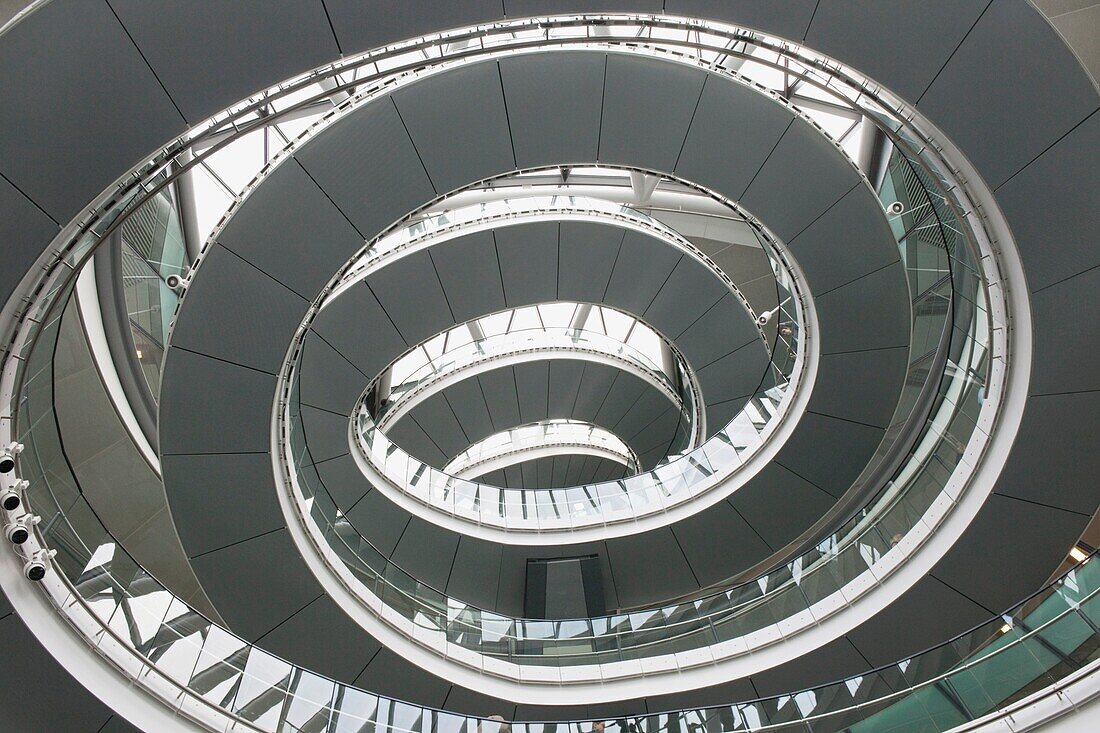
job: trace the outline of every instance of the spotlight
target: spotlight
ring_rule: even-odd
[[[8,540],[16,545],[21,545],[29,539],[31,528],[39,523],[41,520],[40,516],[27,514],[23,516],[5,528],[5,534]]]
[[[887,206],[886,210],[888,214],[893,215],[899,215],[904,212],[905,208],[904,204],[899,201],[895,201]]]
[[[56,554],[56,550],[39,550],[30,557],[24,565],[23,570],[24,575],[30,580],[36,582],[40,581],[45,577],[49,562]]]
[[[5,474],[9,473],[15,469],[15,457],[22,452],[24,447],[21,443],[13,442],[0,451],[0,473]]]
[[[185,287],[185,282],[181,275],[175,274],[171,274],[166,277],[165,282],[168,287],[173,290],[179,290]]]
[[[20,480],[11,487],[0,491],[0,506],[7,511],[15,511],[21,504],[21,493],[29,486],[29,482],[25,480]]]
[[[1075,562],[1078,563],[1084,562],[1089,556],[1089,551],[1083,548],[1079,545],[1075,545],[1069,552],[1069,558]]]

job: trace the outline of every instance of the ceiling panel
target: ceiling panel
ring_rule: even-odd
[[[285,522],[275,494],[274,468],[270,453],[195,455],[164,455],[161,466],[165,481],[165,491],[168,497],[177,532],[187,555],[191,557],[284,527]]]
[[[521,420],[514,375],[511,369],[499,369],[479,375],[478,378],[494,427],[498,431],[521,424]]]
[[[790,241],[826,210],[860,182],[859,175],[842,153],[826,138],[806,121],[797,118],[784,134],[741,198],[740,203],[783,241]]]
[[[624,237],[619,257],[616,262],[605,298],[607,304],[635,315],[641,314],[647,308],[682,256],[677,250],[647,235],[629,230]]]
[[[505,309],[504,291],[492,233],[486,231],[468,234],[453,240],[434,245],[431,250],[432,259],[455,319],[460,323]]]
[[[819,218],[788,243],[788,247],[807,276],[811,292],[819,295],[899,260],[899,249],[878,198],[866,186],[856,186]]]
[[[254,641],[275,628],[322,594],[322,590],[302,559],[289,533],[284,529],[241,542],[192,559],[192,565],[211,602],[230,628],[247,640]],[[278,602],[272,602],[273,592]]]
[[[419,403],[404,420],[413,419],[446,455],[450,459],[468,447],[471,444],[454,414],[464,411],[464,406],[460,404],[454,406],[453,411],[444,393],[438,393]]]
[[[351,684],[382,645],[367,634],[341,610],[327,594],[317,599],[260,639],[258,643],[264,650],[311,671],[347,684]],[[339,640],[339,643],[318,643],[318,639]]]
[[[348,54],[361,52],[394,42],[436,31],[462,27],[503,17],[503,8],[500,0],[424,0],[396,5],[387,3],[364,3],[357,0],[325,0],[325,5],[343,53]]]
[[[486,437],[496,432],[493,427],[484,396],[478,379],[465,379],[447,388],[446,393],[447,399],[452,406],[466,436],[472,441],[478,440],[482,437]]]
[[[497,543],[466,536],[462,536],[459,540],[452,570],[445,591],[452,597],[481,608],[493,608],[496,602],[501,558],[501,546]]]
[[[196,123],[260,89],[321,65],[337,56],[339,50],[329,26],[321,0],[292,3],[271,3],[264,0],[247,0],[231,3],[213,3],[198,12],[187,3],[147,3],[140,0],[111,0],[111,6],[161,82],[191,124]]]
[[[676,166],[676,173],[685,179],[719,192],[734,200],[741,196],[793,119],[793,114],[783,106],[760,92],[730,80],[711,76],[704,88]]]
[[[817,381],[828,388],[813,390],[807,410],[883,428],[889,425],[900,395],[899,388],[905,378],[909,351],[907,347],[883,350],[821,355],[819,359]]]
[[[534,54],[504,58],[499,62],[517,164],[521,169],[566,163],[595,163],[597,156],[605,59],[602,53],[567,52],[550,55]]]
[[[349,521],[376,550],[387,558],[392,554],[411,517],[409,513],[392,502],[375,489],[368,493],[346,512]]]
[[[435,198],[436,194],[392,101],[387,98],[360,107],[316,136],[295,153],[295,158],[355,226],[360,236],[358,246],[373,238],[397,221]]]
[[[799,428],[788,440],[775,460],[784,467],[811,482],[836,497],[846,491],[870,458],[884,434],[883,429],[846,421],[813,413],[805,413],[799,423]]]
[[[883,349],[908,345],[910,334],[910,315],[908,290],[903,269],[900,265],[885,268],[814,299],[821,328],[821,354],[827,354],[861,350]]]
[[[59,233],[59,227],[51,219],[5,179],[0,177],[0,220],[0,241],[4,242],[6,265],[0,272],[0,300],[6,301],[9,295],[45,248],[48,243]]]
[[[309,304],[292,291],[219,245],[208,250],[184,297],[170,335],[171,345],[272,374],[278,373],[291,340]]]
[[[540,222],[521,226],[503,227],[494,231],[497,252],[507,305],[511,308],[555,300],[557,296],[558,258],[558,224],[554,222]]]
[[[1029,2],[995,2],[985,11],[921,97],[917,107],[963,150],[994,190],[1098,108],[1096,89],[1069,49],[1046,20]]]
[[[518,364],[512,367],[515,377],[519,402],[521,422],[528,423],[545,420],[548,416],[549,372],[551,361],[546,361]]]
[[[367,278],[368,285],[387,314],[408,344],[417,344],[453,326],[455,322],[429,253],[422,250],[392,262]]]
[[[351,453],[318,463],[314,467],[329,493],[338,507],[346,510],[356,504],[371,487],[369,482],[359,468]]]
[[[706,76],[700,69],[656,59],[631,57],[614,53],[608,55],[603,97],[603,114],[600,127],[599,146],[599,161],[605,164],[624,164],[666,173],[673,171]]]
[[[183,131],[185,122],[106,2],[45,3],[5,32],[0,49],[0,77],[5,80],[0,92],[0,173],[58,222],[66,222],[113,181],[148,154]],[[110,114],[91,114],[104,108],[104,100],[110,100]],[[64,49],[55,53],[43,53],[43,49]]]
[[[721,502],[706,511],[700,512],[674,525],[673,530],[699,582],[705,586],[723,581],[742,569],[748,568],[770,555],[771,550],[738,513],[728,504]]]
[[[893,91],[912,101],[917,100],[935,77],[989,3],[988,0],[943,0],[933,3],[861,3],[855,0],[819,4],[806,36],[806,45],[844,60],[871,77],[888,84]],[[905,29],[904,33],[882,33],[885,28]]]
[[[369,379],[319,336],[316,332],[310,331],[305,338],[299,369],[300,402],[334,412],[350,416]]]
[[[445,74],[427,78],[393,93],[393,98],[436,190],[445,193],[482,179],[516,169],[497,62],[482,62],[450,70]]]
[[[606,544],[620,604],[627,607],[651,602],[659,598],[672,598],[695,590],[699,587],[671,529],[667,527],[640,535],[629,536],[608,540]]]
[[[645,319],[660,332],[673,339],[677,337],[711,307],[729,293],[728,287],[711,271],[692,257],[682,257],[645,312]],[[750,320],[747,310],[742,308],[738,316],[746,321]]]
[[[836,503],[834,497],[777,463],[772,462],[760,470],[751,481],[734,492],[727,501],[736,508],[754,530],[774,549],[781,548],[803,532]]]
[[[353,286],[331,301],[317,317],[312,327],[364,374],[373,376],[377,375],[408,348],[406,343],[379,303],[373,292],[364,284],[360,283]]]
[[[161,454],[188,453],[264,452],[270,448],[270,413],[274,399],[276,384],[274,376],[172,347],[166,355],[159,415]]]
[[[302,405],[300,414],[307,447],[314,461],[319,462],[347,453],[350,447],[349,440],[349,420],[347,416],[332,413],[306,405]]]
[[[459,535],[413,516],[392,555],[392,561],[413,577],[436,589],[446,588],[458,545]]]
[[[560,225],[558,280],[558,297],[563,300],[587,303],[602,303],[626,230],[611,226],[563,220]]]
[[[778,3],[768,0],[744,0],[734,3],[724,0],[666,0],[664,9],[667,14],[678,16],[708,18],[725,21],[779,36],[791,41],[801,42],[819,3],[815,0],[788,0]]]

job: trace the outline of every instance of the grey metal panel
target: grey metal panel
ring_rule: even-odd
[[[192,557],[286,526],[274,492],[275,488],[273,463],[270,453],[249,454],[193,455],[164,455],[161,464],[166,490],[180,540],[188,556]]]
[[[663,458],[680,422],[680,413],[671,406],[662,412],[657,418],[642,428],[638,433],[631,437],[628,441],[632,448],[643,453],[653,450],[657,450],[656,459]],[[643,460],[643,465],[652,466],[652,462]]]
[[[733,350],[749,345],[760,339],[759,333],[734,294],[728,292],[720,301],[704,313],[701,317],[675,338],[675,345],[694,370],[700,370]]]
[[[369,240],[398,220],[434,198],[436,193],[420,161],[410,138],[391,100],[381,100],[374,104],[363,105],[303,146],[295,155],[302,166],[340,209],[355,225],[361,236]]]
[[[622,372],[612,367],[594,363],[586,363],[584,369],[583,376],[577,393],[573,411],[573,415],[575,419],[592,422],[603,403],[616,378]]]
[[[257,641],[261,648],[313,672],[330,677],[345,683],[352,683],[373,656],[382,647],[379,642],[367,634],[341,610],[329,596],[325,595],[317,599]]]
[[[789,243],[788,248],[805,272],[812,292],[817,296],[900,259],[898,246],[887,221],[879,199],[866,186],[857,186]]]
[[[903,269],[899,264],[890,266],[816,298],[815,303],[821,325],[821,354],[828,354],[850,351],[889,348],[907,345],[909,341],[910,326],[908,290]]]
[[[465,434],[455,415],[463,406],[459,405],[454,411],[448,403],[445,393],[438,393],[418,404],[405,419],[413,419],[445,454],[450,459],[468,447],[472,441]]]
[[[312,327],[363,373],[371,376],[377,375],[408,348],[406,343],[370,289],[364,284],[356,284],[332,301],[316,318]]]
[[[1097,433],[1097,417],[1100,413],[1100,391],[1069,394],[1036,396],[1030,398],[1016,438],[1017,445],[1032,449],[1016,451],[997,482],[996,491],[1003,494],[1091,516],[1096,510],[1100,496],[1093,481],[1077,478],[1100,476],[1100,451],[1094,450]]]
[[[190,123],[196,123],[234,102],[270,85],[274,81],[283,80],[332,60],[339,52],[320,0],[295,3],[272,3],[265,0],[205,4],[199,9],[187,3],[148,3],[141,0],[110,0],[111,5],[159,79]]]
[[[757,342],[738,349],[703,368],[697,372],[703,399],[708,406],[726,402],[733,399],[751,396],[758,389],[768,364],[768,357],[761,344]],[[724,425],[709,426],[714,429],[724,427]]]
[[[1090,518],[994,493],[987,499],[980,514],[973,520],[964,534],[933,569],[931,574],[956,588],[965,589],[967,596],[988,609],[1005,609],[1020,600],[1022,595],[1039,589],[1066,555],[1088,522]],[[980,571],[975,571],[974,558],[981,558]],[[1006,470],[1013,468],[1011,460]]]
[[[549,417],[553,419],[567,418],[571,416],[585,366],[584,362],[573,360],[551,360],[549,367],[549,384],[548,395]]]
[[[254,641],[270,631],[322,594],[322,590],[302,559],[289,533],[284,529],[241,542],[192,559],[192,564],[210,600],[231,629],[246,640]],[[272,603],[272,589],[277,589],[279,603]]]
[[[481,62],[449,71],[444,75],[437,75],[395,92],[392,96],[436,190],[444,193],[481,179],[512,170],[515,165],[499,70],[496,62]]]
[[[438,708],[444,704],[451,687],[449,683],[425,671],[402,658],[387,648],[382,648],[374,657],[355,681],[355,686],[383,696]]]
[[[770,555],[771,550],[738,513],[728,503],[720,502],[707,511],[696,514],[675,525],[673,530],[690,564],[695,577],[705,586],[726,580],[734,573]],[[738,564],[731,564],[730,558],[737,558]]]
[[[427,33],[466,26],[503,17],[501,0],[419,0],[415,2],[380,2],[364,3],[357,0],[324,0],[343,53],[348,54],[364,51],[393,42],[423,35]]]
[[[670,15],[706,18],[725,21],[779,36],[797,42],[802,41],[819,2],[815,0],[786,0],[779,4],[771,0],[741,0],[735,3],[724,0],[666,0],[664,11]]]
[[[676,173],[686,179],[720,192],[733,199],[739,199],[795,117],[792,112],[764,94],[727,79],[711,77],[705,86],[676,166]]]
[[[799,657],[797,664],[784,665],[752,676],[751,680],[759,696],[766,697],[775,696],[795,690],[830,683],[867,669],[867,663],[845,636],[809,652]]]
[[[790,241],[859,182],[859,175],[839,150],[807,122],[797,118],[784,134],[741,198],[741,202],[748,211],[762,221],[783,241]]]
[[[367,279],[368,285],[406,342],[410,344],[419,343],[445,330],[455,323],[428,251],[421,251],[401,258],[372,274]]]
[[[837,497],[847,490],[852,482],[864,467],[883,436],[885,430],[813,413],[805,413],[800,422],[799,429],[788,440],[775,460],[781,465]]]
[[[622,606],[629,607],[652,601],[655,587],[668,597],[674,597],[700,588],[671,529],[666,527],[648,533],[612,539],[606,542],[607,552],[611,565],[619,601]]]
[[[507,305],[511,308],[555,300],[557,296],[558,268],[558,224],[554,222],[539,222],[523,226],[503,227],[494,232],[497,253]]]
[[[727,500],[772,548],[781,548],[799,535],[821,517],[836,502],[834,497],[777,463],[773,462],[763,468],[752,480],[730,496]]]
[[[486,399],[481,390],[480,383],[475,379],[466,379],[449,387],[446,391],[447,399],[451,404],[465,434],[471,442],[495,433],[486,403]]]
[[[847,635],[870,665],[877,667],[892,663],[901,658],[922,652],[951,638],[965,629],[971,628],[990,619],[989,611],[933,576],[926,576],[886,608]]]
[[[188,453],[266,452],[270,446],[270,416],[274,400],[275,376],[171,347],[165,360],[160,406],[160,454]]]
[[[619,427],[624,417],[630,409],[649,388],[642,380],[626,372],[620,372],[615,379],[596,415],[595,422],[615,432],[620,432]],[[625,425],[623,432],[628,431],[630,426]]]
[[[112,720],[112,711],[71,676],[38,641],[36,637],[15,613],[0,618],[0,646],[7,660],[18,663],[8,665],[0,680],[0,727],[12,733],[35,733],[41,731],[68,731],[84,733],[97,733]]]
[[[431,254],[439,278],[456,321],[463,322],[505,309],[504,291],[493,236],[490,232],[475,232],[450,241],[437,244],[432,247]]]
[[[59,232],[59,226],[5,179],[0,177],[0,235],[0,242],[4,243],[5,266],[0,271],[0,302],[6,301],[9,295],[49,242]]]
[[[449,575],[446,591],[449,595],[481,608],[492,608],[496,603],[501,552],[500,544],[464,536],[460,538],[453,566]]]
[[[899,386],[904,380],[907,367],[908,347],[900,347],[894,349],[823,355],[819,359],[817,380],[828,388],[813,390],[807,409],[815,412],[884,428],[888,426],[899,398]]]
[[[678,251],[646,235],[632,231],[627,231],[606,292],[605,301],[632,314],[639,315],[647,308],[682,256]]]
[[[567,486],[566,479],[566,473],[568,469],[568,456],[563,455],[559,455],[549,459],[542,459],[550,461],[551,465],[551,487],[556,488]]]
[[[499,62],[517,166],[527,168],[566,163],[593,163],[597,159],[605,57],[602,53],[583,53],[534,54],[505,58]]]
[[[641,444],[651,444],[654,439],[639,438],[643,430],[652,425],[661,415],[668,411],[676,409],[665,396],[651,389],[646,389],[628,410],[622,418],[621,422],[624,428],[615,432],[622,438],[632,441],[636,439]],[[672,435],[667,436],[670,440]]]
[[[503,430],[520,424],[520,415],[514,375],[510,369],[499,369],[477,376],[494,426],[498,430]]]
[[[1100,114],[1094,114],[997,190],[997,199],[1010,223],[1026,268],[1029,288],[1034,292],[1100,263],[1100,249],[1096,245],[1096,232],[1100,230],[1100,207],[1096,207],[1095,194],[1100,188],[1100,168],[1096,165],[1095,152],[1100,149]]]
[[[544,420],[548,418],[548,386],[550,361],[543,361],[519,364],[512,367],[514,374],[519,402],[521,422],[526,423]]]
[[[645,319],[660,332],[675,339],[711,307],[729,293],[728,288],[709,270],[697,260],[691,257],[682,257],[644,314]],[[741,307],[740,317],[745,321],[749,320],[748,311]]]
[[[888,83],[891,89],[911,101],[919,98],[987,6],[990,0],[943,0],[933,3],[863,3],[853,0],[841,0],[819,4],[805,39],[808,46],[837,58],[841,58],[872,78]],[[883,32],[893,28],[897,32]]]
[[[322,481],[338,507],[342,509],[347,509],[355,505],[371,487],[369,482],[360,470],[351,453],[318,463],[314,467]]]
[[[356,402],[367,385],[368,379],[315,332],[311,331],[306,336],[299,369],[300,399],[302,403],[350,416]]]
[[[917,106],[964,151],[993,189],[999,186],[1098,107],[1096,89],[1077,60],[1042,15],[1027,2],[995,2],[990,5],[920,99]]]
[[[368,541],[381,553],[387,557],[392,554],[411,517],[409,513],[392,502],[379,491],[371,490],[346,513],[349,520]]]
[[[65,222],[131,166],[184,129],[184,121],[105,2],[56,2],[46,3],[8,30],[0,44],[0,77],[5,80],[0,92],[0,159],[4,176],[59,222]],[[107,99],[110,112],[104,114]]]
[[[178,313],[171,335],[171,345],[273,374],[278,373],[294,333],[306,311],[308,303],[292,291],[232,253],[216,245],[208,251],[194,276]]]
[[[600,163],[623,164],[664,172],[673,171],[706,76],[702,70],[661,60],[610,54],[607,59],[599,144]]]
[[[431,439],[414,419],[402,419],[388,429],[388,437],[411,455],[421,461],[430,465],[439,466],[445,465],[448,459],[446,455]]]
[[[349,452],[349,417],[337,414],[305,405],[301,405],[301,420],[307,445],[314,462],[320,462]]]
[[[445,589],[457,549],[459,535],[413,516],[401,537],[392,555],[393,562],[417,579],[436,589]]]
[[[592,303],[602,302],[626,231],[612,226],[590,224],[585,222],[563,221],[560,225],[560,238],[558,256],[558,278],[557,295],[562,300]]]

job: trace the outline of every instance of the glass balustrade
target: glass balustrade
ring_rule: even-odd
[[[520,665],[600,665],[662,655],[755,636],[772,641],[781,637],[778,623],[836,597],[847,584],[872,576],[878,563],[890,564],[922,537],[928,536],[944,513],[943,492],[954,474],[966,475],[974,465],[963,456],[973,436],[987,437],[976,423],[984,401],[988,373],[989,325],[982,286],[969,259],[969,249],[948,242],[939,219],[949,210],[937,207],[919,179],[910,178],[905,211],[895,229],[914,297],[909,404],[929,377],[930,354],[946,350],[942,378],[934,380],[935,399],[904,464],[869,504],[806,553],[756,580],[684,603],[600,618],[553,621],[515,619],[472,607],[408,576],[363,538],[336,505],[314,469],[295,413],[296,393],[292,392],[289,453],[297,459],[295,481],[310,517],[324,538],[366,590],[408,621],[411,627],[430,630],[451,644]],[[675,493],[664,485],[637,498],[627,489],[631,479],[556,491],[506,490],[455,479],[405,456],[376,431],[371,436],[373,465],[399,465],[386,475],[404,477],[407,486],[435,506],[451,502],[457,511],[551,522],[574,510],[630,518],[639,499],[665,501]],[[892,176],[913,175],[905,160],[897,157],[891,167]],[[680,475],[671,489],[691,487],[688,478]],[[716,456],[704,469],[715,472],[717,460],[738,455]],[[898,190],[883,190],[884,199],[899,196]],[[909,413],[899,408],[898,425]],[[696,477],[709,476],[700,465]]]
[[[163,186],[164,162],[187,142],[181,141],[118,185],[83,223],[27,311],[24,331],[13,352],[18,359],[17,437],[27,445],[18,470],[30,483],[27,503],[44,518],[33,539],[59,552],[43,586],[57,607],[106,657],[116,653],[115,664],[149,690],[161,679],[174,689],[165,703],[194,715],[194,703],[225,714],[234,725],[261,730],[358,730],[364,725],[411,731],[480,729],[496,723],[411,706],[333,683],[266,654],[207,621],[149,576],[106,532],[82,496],[64,460],[52,415],[52,371],[49,360],[61,308],[52,308],[58,295],[64,300],[71,277],[127,204]],[[875,672],[834,685],[744,704],[610,721],[606,725],[632,731],[720,725],[725,729],[812,730],[942,730],[995,709],[1092,661],[1097,647],[1096,563],[1077,567],[1040,597],[943,646]],[[945,510],[936,501],[946,495],[953,471],[976,465],[981,449],[969,447],[968,438],[984,434],[991,422],[981,418],[990,371],[991,319],[978,267],[955,241],[974,221],[953,221],[954,203],[929,194],[935,217],[905,228],[910,235],[926,226],[944,234],[953,288],[923,290],[950,301],[952,317],[947,363],[938,387],[938,403],[906,463],[874,503],[802,557],[756,582],[762,593],[753,603],[751,585],[740,587],[743,613],[721,618],[731,625],[744,622],[749,611],[773,620],[842,586],[847,578],[857,578],[909,542],[910,534],[928,535]],[[942,171],[938,151],[901,123],[887,100],[872,98],[878,90],[854,82],[851,96],[919,159],[914,173],[959,196],[956,184]],[[272,103],[267,94],[246,101],[194,132],[195,139],[259,120],[255,110]],[[684,43],[734,51],[738,43],[770,44],[763,36],[697,32]],[[661,628],[674,616],[659,612],[623,616],[641,632]],[[812,55],[794,70],[806,80],[830,81],[831,65],[814,66]],[[305,78],[284,84],[279,93],[308,95],[313,79]],[[493,641],[500,626],[470,625],[470,636]],[[391,578],[363,562],[362,574],[392,589]],[[333,537],[348,530],[334,506],[327,532]],[[505,45],[521,35],[511,26],[500,38],[481,46]],[[427,588],[419,585],[391,596],[410,602]],[[589,724],[537,724],[540,730],[586,728]],[[709,597],[720,605],[735,595],[732,589]],[[763,53],[751,64],[780,66]],[[530,30],[548,36],[562,29]],[[706,612],[705,599],[691,604]],[[461,35],[446,37],[461,46]]]

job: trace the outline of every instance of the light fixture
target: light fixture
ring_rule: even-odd
[[[1088,559],[1090,555],[1088,551],[1084,549],[1079,545],[1075,545],[1069,552],[1069,558],[1077,563],[1081,563]]]
[[[1010,624],[1006,623],[1000,627],[1000,633],[1004,634],[1007,633],[1012,630],[1012,626]]]

